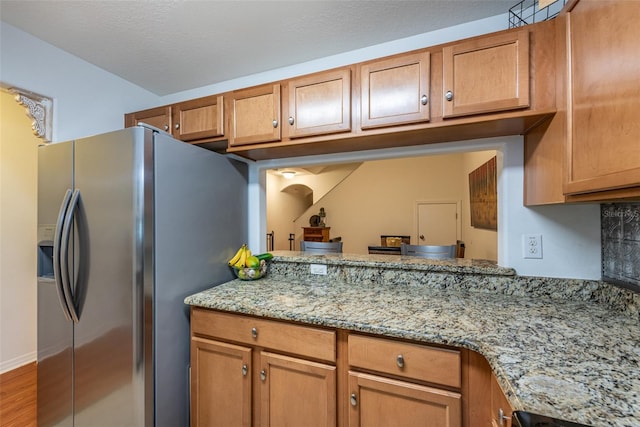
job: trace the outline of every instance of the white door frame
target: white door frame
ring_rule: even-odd
[[[419,209],[420,205],[427,204],[456,204],[456,240],[462,240],[462,228],[461,224],[462,220],[462,210],[461,212],[462,200],[417,200],[414,204],[414,224],[412,237],[412,244],[420,244],[419,235]]]

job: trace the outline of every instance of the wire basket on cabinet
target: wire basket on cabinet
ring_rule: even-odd
[[[539,0],[522,0],[509,9],[509,28],[515,28],[551,19],[558,15],[568,0],[543,0],[541,9]]]

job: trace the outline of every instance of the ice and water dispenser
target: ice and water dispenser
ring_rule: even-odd
[[[37,273],[38,277],[43,278],[54,278],[53,257],[54,238],[56,226],[55,224],[38,225],[38,236]]]

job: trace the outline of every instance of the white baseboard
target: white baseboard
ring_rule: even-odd
[[[35,361],[37,360],[37,353],[38,352],[34,351],[18,357],[8,360],[0,362],[0,374],[10,371],[19,367]]]

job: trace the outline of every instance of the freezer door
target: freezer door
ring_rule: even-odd
[[[40,147],[38,153],[38,261],[37,296],[38,313],[37,320],[37,350],[38,372],[37,379],[38,427],[73,427],[72,367],[73,361],[73,324],[70,319],[59,284],[54,276],[54,252],[53,245],[55,234],[60,231],[57,227],[58,218],[66,192],[73,188],[73,142],[48,145]]]
[[[134,339],[140,335],[137,318],[140,311],[138,294],[142,262],[138,243],[142,238],[143,219],[140,212],[144,182],[144,158],[145,142],[145,131],[137,127],[75,141],[75,189],[79,190],[80,198],[75,220],[76,244],[77,277],[74,288],[79,320],[75,327],[75,366],[74,391],[75,427],[126,426],[142,426],[144,417],[140,384],[144,380],[140,365],[136,363]]]

